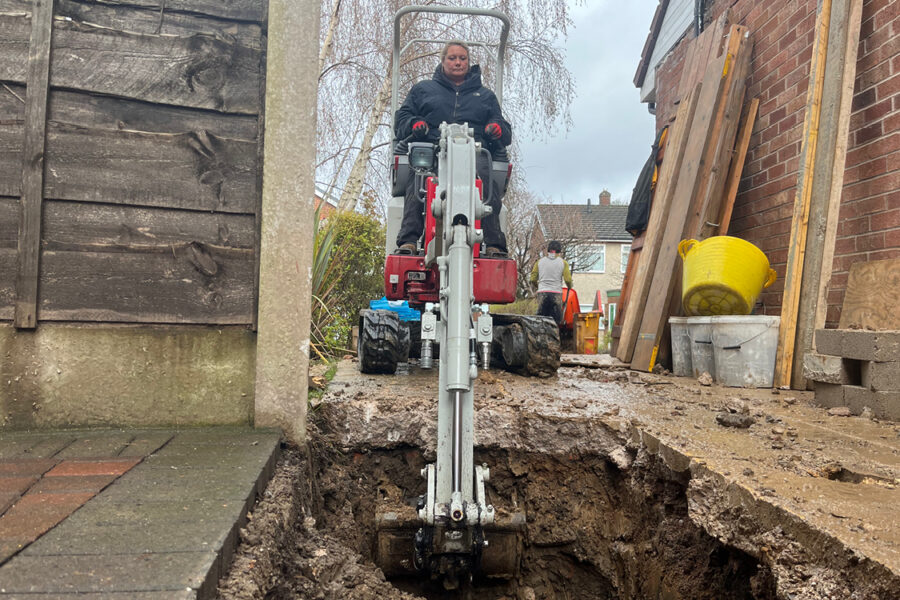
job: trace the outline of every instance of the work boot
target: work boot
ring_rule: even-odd
[[[488,246],[484,252],[484,257],[495,258],[507,258],[507,252],[499,247],[493,246]]]
[[[396,249],[395,254],[416,254],[417,250],[415,243],[406,243],[401,245]]]

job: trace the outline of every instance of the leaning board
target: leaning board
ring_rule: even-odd
[[[838,328],[845,329],[900,330],[900,312],[897,308],[897,299],[900,295],[900,258],[862,263],[855,263],[851,266]]]

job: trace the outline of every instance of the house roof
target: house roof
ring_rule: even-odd
[[[633,237],[625,230],[628,205],[537,204],[537,220],[546,239],[576,239],[630,243]]]

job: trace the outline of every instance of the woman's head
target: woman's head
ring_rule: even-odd
[[[441,64],[444,75],[454,83],[458,84],[463,82],[469,70],[469,48],[467,44],[459,40],[453,40],[446,43],[441,52]]]

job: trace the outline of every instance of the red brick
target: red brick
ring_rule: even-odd
[[[74,493],[68,494],[60,493],[58,494],[27,494],[22,498],[0,518],[0,539],[17,539],[28,538],[35,539],[57,524],[94,496],[94,493]]]
[[[0,476],[0,493],[14,493],[19,495],[23,494],[38,480],[39,476],[8,477],[4,476]]]
[[[51,469],[59,461],[50,459],[20,458],[22,459],[14,459],[0,460],[0,475],[18,476],[37,475],[41,475]]]
[[[879,122],[863,127],[855,132],[855,145],[862,145],[880,137],[883,135],[882,124]]]
[[[98,459],[94,460],[67,460],[62,462],[46,474],[47,477],[80,475],[84,476],[95,475],[120,475],[126,472],[141,461],[140,457],[133,458]]]
[[[896,132],[896,131],[900,130],[900,112],[894,114],[887,117],[883,122],[883,128],[885,135]],[[900,95],[895,98],[895,103],[900,104]]]
[[[850,166],[856,165],[873,159],[878,157],[887,155],[900,149],[900,133],[895,133],[887,135],[871,144],[861,147],[857,147],[851,148],[848,152],[846,164]]]
[[[878,231],[900,227],[900,209],[896,209],[894,210],[873,215],[870,218],[872,231]]]
[[[857,249],[861,251],[871,251],[883,249],[885,248],[885,234],[882,232],[875,232],[865,235],[857,236]]]
[[[839,227],[839,234],[842,236],[849,236],[858,235],[870,231],[870,224],[868,215],[860,218],[849,220],[841,221]]]
[[[80,476],[63,476],[43,477],[32,489],[32,493],[84,492],[98,492],[117,479],[119,475],[111,474],[106,475]]]
[[[876,87],[877,95],[879,99],[883,99],[888,98],[900,93],[900,74],[898,74],[880,83]],[[899,45],[897,49],[900,49]]]
[[[854,95],[851,106],[851,111],[856,112],[874,103],[877,97],[875,88],[871,87],[859,93]]]

